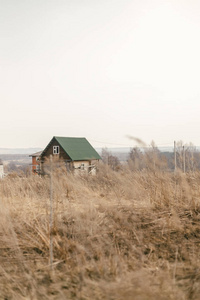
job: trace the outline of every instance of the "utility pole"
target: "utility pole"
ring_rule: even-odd
[[[49,229],[50,231],[50,243],[49,247],[50,263],[50,268],[52,271],[53,267],[53,231],[53,198],[53,169],[52,154],[50,157],[50,221],[49,219],[50,223]]]
[[[194,171],[194,155],[193,151],[194,149],[192,147],[191,152],[191,158],[192,164],[191,162],[192,167],[192,171]]]
[[[176,172],[176,166],[177,168],[176,163],[177,165],[176,158],[176,141],[174,141],[174,172]]]
[[[185,174],[185,147],[183,145],[183,171]]]

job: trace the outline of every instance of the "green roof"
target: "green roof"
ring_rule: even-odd
[[[63,149],[73,161],[86,160],[97,159],[101,159],[100,155],[96,152],[96,151],[87,140],[86,138],[65,137],[58,137],[56,136],[54,137]]]

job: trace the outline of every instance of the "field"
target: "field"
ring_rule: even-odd
[[[22,177],[11,175],[0,181],[0,299],[77,299],[81,300],[98,299],[122,300],[165,299],[200,299],[200,229],[199,225],[200,217],[200,172],[192,172],[185,174],[179,171],[175,174],[171,172],[165,172],[159,169],[147,169],[132,172],[130,167],[125,166],[116,172],[112,170],[107,166],[101,165],[97,176],[79,177],[66,174],[64,169],[60,168],[52,173],[52,191],[50,187],[50,180],[48,176],[42,178],[38,176]],[[50,193],[53,201],[53,225],[50,231]],[[53,262],[50,261],[50,241],[52,237]]]

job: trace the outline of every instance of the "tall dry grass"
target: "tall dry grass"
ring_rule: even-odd
[[[150,168],[140,171],[133,172],[128,166],[123,168],[118,172],[114,172],[107,166],[101,166],[97,176],[87,176],[75,177],[66,173],[62,167],[53,171],[53,204],[54,214],[52,234],[53,238],[53,271],[50,267],[49,254],[50,237],[49,220],[49,211],[50,180],[48,176],[41,178],[37,175],[26,178],[11,176],[0,181],[0,299],[99,299],[125,300],[134,299],[138,300],[149,299],[199,299],[200,291],[200,253],[199,249],[200,237],[199,221],[200,217],[200,172],[184,174],[180,172],[176,174],[165,172],[161,169]]]

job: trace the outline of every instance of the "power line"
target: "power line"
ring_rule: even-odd
[[[129,145],[114,143],[107,142],[92,140],[89,141],[94,142],[95,142],[103,144],[107,144],[114,145],[123,146],[130,147],[130,143]]]
[[[102,141],[92,140],[90,139],[91,142],[95,142],[98,143],[106,145],[104,144],[106,144],[118,146],[124,146],[128,147],[139,146],[136,144],[132,145],[128,144],[130,145],[124,144],[114,143]],[[162,146],[168,146],[166,145],[174,147],[173,146],[173,141],[171,142],[159,144],[155,144],[157,147]],[[140,148],[148,148],[152,146],[150,145],[148,146],[143,146]]]

